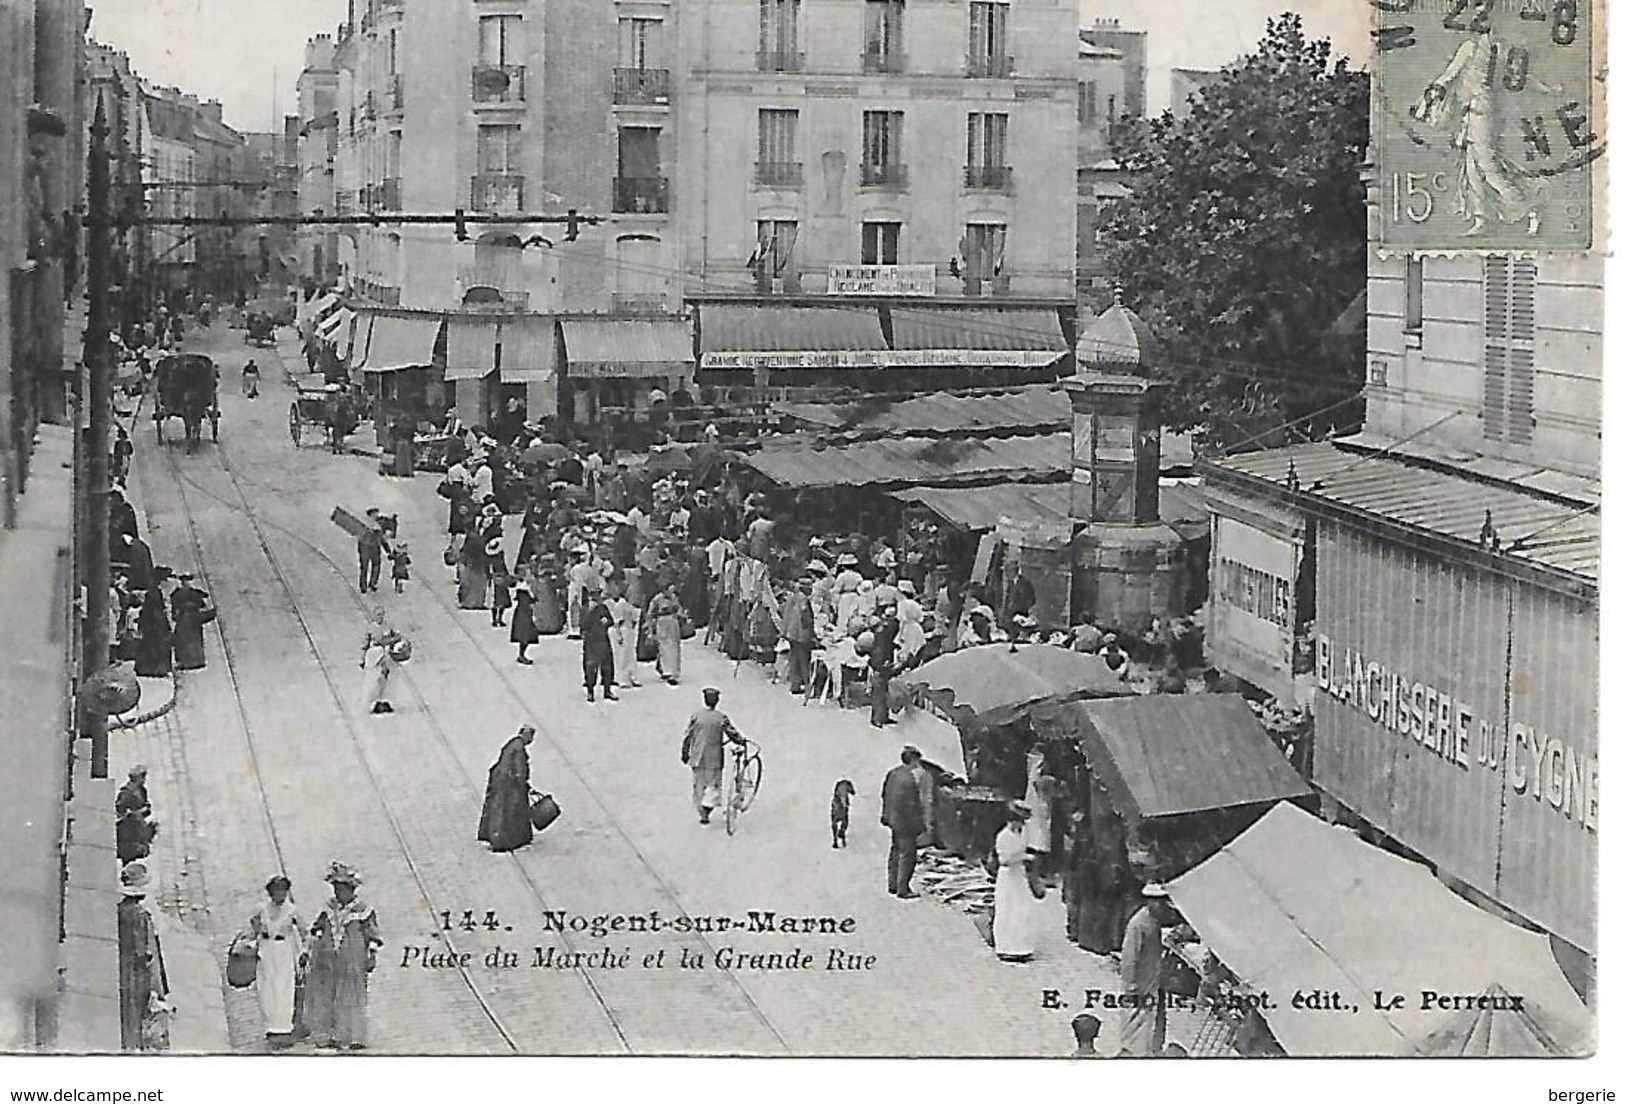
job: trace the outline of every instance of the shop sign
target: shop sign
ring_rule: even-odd
[[[1504,773],[1515,800],[1546,804],[1586,831],[1596,834],[1599,801],[1597,756],[1564,740],[1563,734],[1541,732],[1515,719],[1506,732],[1497,721],[1447,688],[1410,677],[1409,673],[1320,634],[1316,638],[1315,679],[1326,708],[1350,708],[1396,736],[1409,738],[1420,748],[1465,772]]]
[[[1208,640],[1215,665],[1249,680],[1282,700],[1291,701],[1295,695],[1292,671],[1296,617],[1296,581],[1301,553],[1299,545],[1228,516],[1213,515]]]
[[[725,352],[708,352],[701,355],[700,367],[707,369],[768,369],[791,370],[822,369],[886,368],[890,361],[890,353],[885,350],[862,350],[857,351]]]
[[[929,264],[905,265],[881,265],[833,264],[828,272],[827,295],[888,296],[908,296],[929,297],[936,295],[936,267]]]
[[[990,350],[968,349],[934,349],[930,350],[893,350],[886,354],[890,366],[899,368],[912,367],[991,367],[1036,368],[1049,366],[1065,354],[1059,350]]]

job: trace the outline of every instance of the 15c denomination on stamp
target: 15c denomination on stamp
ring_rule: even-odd
[[[1598,109],[1601,83],[1593,74],[1593,20],[1602,14],[1593,0],[1371,0],[1377,12],[1374,122],[1380,189],[1380,248],[1403,250],[1431,249],[1584,251],[1593,245],[1593,173],[1604,148]]]

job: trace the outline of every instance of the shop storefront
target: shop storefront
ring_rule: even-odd
[[[360,360],[352,360],[352,371],[360,371],[372,410],[376,444],[388,448],[397,424],[439,420],[450,401],[444,381],[446,334],[441,314],[391,314],[363,312],[369,336]]]
[[[446,364],[444,379],[450,389],[459,422],[466,426],[487,426],[502,407],[496,372],[500,322],[494,318],[449,316],[446,323]]]
[[[1299,573],[1304,560],[1305,522],[1302,514],[1211,488],[1206,497],[1211,516],[1206,645],[1210,662],[1220,670],[1238,676],[1281,701],[1293,704],[1297,699],[1294,660],[1298,626],[1313,614],[1299,602]]]
[[[698,307],[699,383],[725,387],[864,386],[862,379],[884,370],[891,361],[877,310],[858,304],[836,307],[808,307],[762,304],[708,304]]]
[[[1244,455],[1207,465],[1209,485],[1305,514],[1313,527],[1315,615],[1310,657],[1315,735],[1311,779],[1344,816],[1422,856],[1447,882],[1485,907],[1544,928],[1583,970],[1596,948],[1598,804],[1598,518],[1592,505],[1326,443]]]
[[[612,427],[625,444],[645,447],[663,427],[660,422],[669,415],[671,396],[692,386],[694,375],[693,339],[687,322],[674,319],[622,319],[565,319],[560,324],[564,354],[564,377],[570,394],[570,410],[577,423]]]

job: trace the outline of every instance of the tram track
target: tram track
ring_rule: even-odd
[[[248,499],[244,484],[264,488],[265,484],[243,478],[233,464],[230,451],[218,443],[211,446],[236,502],[194,481],[169,455],[169,462],[175,481],[245,518],[301,630],[306,645],[323,672],[329,695],[343,717],[347,734],[388,817],[397,843],[426,901],[439,913],[408,844],[381,780],[367,755],[364,743],[325,662],[296,595],[267,537],[267,529],[309,552],[335,574],[359,612],[369,607],[350,579],[349,569],[308,538],[258,513]],[[539,725],[540,735],[597,806],[605,822],[632,855],[677,915],[687,915],[673,886],[658,871],[578,763],[546,725]],[[532,708],[506,669],[494,662],[463,618],[458,617],[446,597],[431,587],[425,587],[439,611],[451,621],[510,697],[524,712]],[[392,676],[404,682],[425,706],[422,713],[438,745],[456,764],[467,792],[478,802],[484,787],[470,770],[406,666]],[[597,979],[587,967],[573,967],[624,1052],[634,1051],[624,1028]],[[791,1046],[744,983],[730,971],[725,979],[749,1014],[784,1053],[791,1053]],[[463,980],[511,1049],[520,1049],[470,971],[462,967]],[[514,855],[510,857],[531,898],[544,913],[554,911],[530,870]],[[687,935],[711,958],[719,948],[699,932]],[[565,932],[556,937],[568,952],[576,950]],[[449,948],[452,941],[442,932]]]

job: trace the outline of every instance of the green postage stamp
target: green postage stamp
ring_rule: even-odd
[[[1604,148],[1600,103],[1601,76],[1593,74],[1594,19],[1602,18],[1601,5],[1589,0],[1370,0],[1376,10],[1375,123],[1381,203],[1379,246],[1395,250],[1585,251],[1593,245],[1593,176]]]

